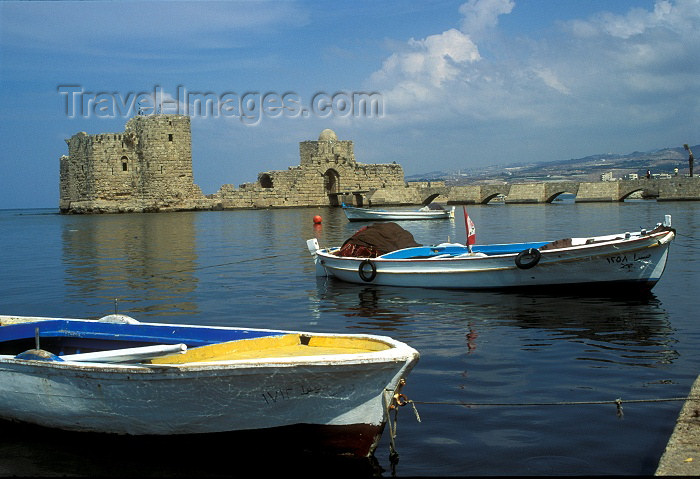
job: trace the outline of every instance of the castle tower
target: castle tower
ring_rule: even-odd
[[[202,199],[201,190],[194,184],[192,169],[190,117],[181,115],[150,115],[135,117],[128,121],[124,132],[91,135],[81,132],[66,140],[70,154],[60,159],[60,209],[62,213],[77,212],[153,211],[192,208],[189,201]]]
[[[318,189],[318,193],[328,198],[331,204],[337,204],[337,194],[341,192],[342,188],[347,186],[342,183],[347,182],[349,178],[353,177],[355,173],[346,174],[354,171],[357,165],[355,159],[353,142],[348,140],[340,141],[334,131],[330,129],[326,129],[321,132],[317,141],[306,141],[300,142],[300,167],[320,171],[322,178],[322,188]]]
[[[343,164],[349,167],[354,167],[356,163],[354,153],[354,147],[353,142],[348,140],[340,141],[334,131],[330,129],[326,129],[321,132],[317,141],[306,141],[300,142],[300,166],[316,166],[326,164]]]
[[[135,154],[134,162],[135,174],[134,194],[139,198],[145,200],[161,200],[189,196],[192,192],[193,183],[190,118],[182,115],[151,115],[134,117],[127,122],[125,133],[132,142]]]

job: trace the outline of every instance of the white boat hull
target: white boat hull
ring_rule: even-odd
[[[380,221],[426,220],[433,219],[445,219],[454,218],[454,206],[449,210],[428,210],[424,211],[418,210],[413,211],[391,210],[379,210],[350,207],[343,207],[344,211],[349,221],[369,221],[373,220]]]
[[[62,361],[19,360],[12,356],[0,355],[0,418],[70,431],[132,435],[149,435],[162,436],[271,430],[299,425],[329,428],[342,438],[344,429],[350,432],[343,440],[333,439],[338,452],[368,457],[376,446],[387,418],[387,409],[401,381],[419,359],[417,351],[400,342],[381,336],[365,335],[392,345],[390,349],[352,354],[267,358],[179,364],[114,364]]]
[[[397,259],[392,258],[392,253],[371,259],[335,256],[333,250],[316,249],[312,252],[317,268],[317,276],[331,276],[350,283],[383,285],[405,287],[424,287],[473,290],[488,289],[527,288],[551,286],[570,286],[601,287],[608,285],[649,289],[661,278],[668,256],[669,245],[675,235],[672,230],[652,234],[635,236],[628,239],[616,239],[572,247],[542,250],[539,262],[532,268],[524,269],[516,265],[517,253],[489,255],[471,255],[444,257]]]

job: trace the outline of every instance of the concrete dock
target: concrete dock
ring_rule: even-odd
[[[700,375],[695,381],[688,395],[689,399],[685,403],[680,413],[673,433],[661,458],[655,476],[700,476]]]

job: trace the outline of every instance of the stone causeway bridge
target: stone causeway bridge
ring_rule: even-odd
[[[647,197],[654,197],[658,201],[671,201],[700,200],[700,177],[675,176],[668,178],[588,182],[563,181],[477,185],[455,186],[446,186],[440,182],[434,185],[430,182],[412,185],[416,196],[414,204],[426,204],[437,199],[442,202],[446,201],[452,204],[485,204],[497,197],[503,197],[505,203],[515,204],[532,203],[549,203],[562,193],[575,194],[575,202],[621,202],[635,192],[641,192]],[[375,200],[374,195],[370,194],[366,198],[373,204],[392,203],[379,197]]]

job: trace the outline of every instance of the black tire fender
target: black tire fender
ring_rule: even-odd
[[[515,259],[515,263],[518,268],[523,269],[529,269],[537,265],[541,258],[541,253],[538,249],[534,248],[530,248],[519,252]]]
[[[361,279],[366,282],[372,282],[376,276],[377,271],[376,266],[373,262],[368,259],[364,259],[359,265],[358,269],[358,273]],[[365,269],[368,264],[372,271],[368,274]]]

